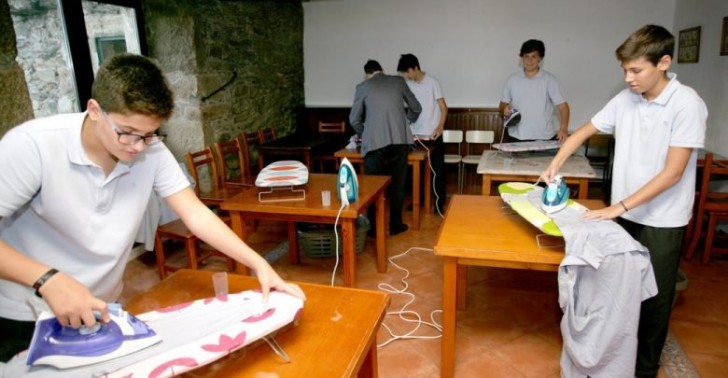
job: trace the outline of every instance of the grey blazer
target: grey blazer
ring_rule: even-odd
[[[413,137],[408,122],[415,122],[422,110],[420,104],[402,77],[377,73],[370,78],[357,85],[354,99],[349,118],[350,123],[358,135],[362,138],[361,153],[363,157],[370,151],[376,150],[392,144],[413,144]]]

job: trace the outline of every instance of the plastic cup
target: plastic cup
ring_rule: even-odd
[[[222,296],[228,294],[228,277],[227,272],[218,272],[214,273],[212,277],[215,296]]]
[[[325,190],[321,192],[322,198],[322,205],[325,207],[329,207],[331,204],[331,191],[327,190]]]

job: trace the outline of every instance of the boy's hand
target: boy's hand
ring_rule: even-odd
[[[95,311],[101,314],[101,321],[105,323],[110,320],[106,302],[94,297],[92,293],[83,285],[73,278],[61,272],[59,272],[49,279],[44,285],[40,287],[39,291],[55,315],[61,325],[77,328],[83,325],[92,326],[96,323]]]

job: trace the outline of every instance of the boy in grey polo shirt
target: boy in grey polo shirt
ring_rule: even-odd
[[[157,133],[162,123],[170,117],[173,109],[173,96],[160,69],[149,59],[138,55],[122,54],[113,57],[99,69],[85,113],[59,115],[30,121],[8,131],[0,142],[0,287],[0,361],[6,361],[29,345],[34,326],[35,313],[32,304],[41,298],[63,326],[95,325],[94,311],[99,311],[103,322],[110,320],[106,303],[116,301],[122,289],[123,272],[152,190],[170,206],[199,238],[256,271],[265,298],[273,288],[304,297],[299,287],[284,282],[263,258],[244,243],[212,212],[196,197],[180,167]]]
[[[509,116],[516,108],[522,116],[520,123],[507,129],[510,141],[545,140],[555,138],[563,142],[568,135],[568,126],[570,114],[570,108],[563,94],[559,83],[554,75],[540,67],[545,54],[545,46],[541,40],[532,39],[523,43],[520,51],[520,55],[523,68],[509,77],[504,87],[499,108],[503,116]],[[556,117],[554,109],[558,109],[559,117]]]

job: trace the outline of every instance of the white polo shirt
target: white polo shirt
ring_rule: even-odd
[[[426,73],[423,78],[419,83],[413,80],[406,80],[407,84],[421,105],[422,111],[416,121],[411,125],[413,133],[420,136],[430,136],[438,126],[441,115],[441,111],[437,101],[444,97],[439,83],[437,79]]]
[[[627,89],[623,90],[605,105],[591,120],[592,124],[601,131],[615,135],[615,150],[613,168],[612,195],[612,203],[616,203],[633,194],[653,178],[664,168],[669,147],[683,147],[694,149],[680,181],[651,200],[622,215],[625,219],[641,224],[654,227],[681,227],[687,225],[692,215],[695,187],[697,149],[703,148],[708,112],[705,104],[698,94],[691,88],[681,84],[676,78],[676,74],[669,73],[670,82],[654,100],[648,102],[639,94]]]
[[[122,290],[124,270],[152,190],[163,198],[189,187],[189,182],[171,153],[163,143],[150,146],[132,163],[119,162],[108,176],[86,156],[81,143],[81,129],[86,112],[54,116],[30,121],[8,131],[0,142],[0,226],[0,238],[22,253],[73,277],[85,285],[97,297],[106,301],[115,301]],[[27,301],[34,293],[32,288],[0,279],[0,317],[21,320],[34,320],[34,314]]]

